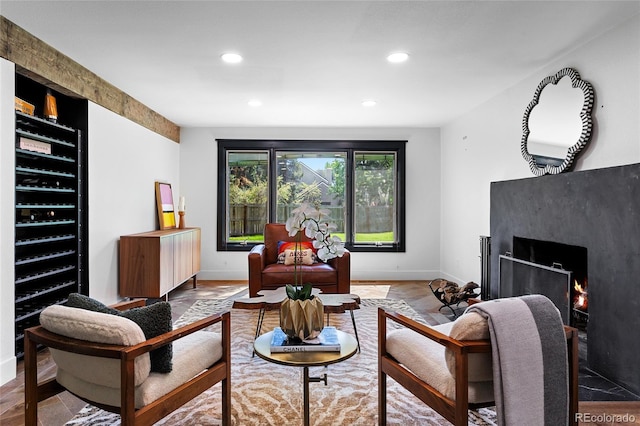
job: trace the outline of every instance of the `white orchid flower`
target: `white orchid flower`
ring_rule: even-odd
[[[319,219],[323,217],[329,217],[330,213],[328,210],[324,209],[319,209],[321,210],[317,210],[318,214],[318,219]]]
[[[313,236],[314,240],[314,247],[316,248],[320,248],[315,246],[316,241],[320,246],[324,244],[326,236],[327,235],[321,232],[318,232]]]
[[[313,238],[318,232],[318,222],[312,219],[306,219],[304,226],[305,228],[305,235],[309,238]]]
[[[345,252],[344,244],[339,237],[330,235],[332,232],[337,230],[337,225],[321,219],[329,216],[329,211],[312,208],[309,204],[303,203],[297,208],[293,210],[291,215],[287,220],[285,226],[290,236],[294,237],[303,229],[306,236],[312,240],[313,247],[317,250],[317,256],[324,261],[337,257],[341,257]]]
[[[300,229],[300,221],[296,216],[292,216],[287,219],[287,220],[285,224],[285,229],[289,232],[289,236],[293,237],[299,233]]]
[[[342,257],[345,252],[345,250],[344,243],[340,242],[340,244],[336,244],[335,247],[335,253],[337,257]]]
[[[333,258],[334,257],[331,253],[328,248],[323,246],[324,247],[319,248],[317,252],[317,255],[321,260],[326,261]]]
[[[342,242],[340,238],[336,236],[331,236],[330,239],[331,239],[333,244],[337,245],[342,244]]]
[[[306,212],[310,210],[310,207],[308,203],[302,203],[299,207],[295,208],[292,212],[292,215],[297,216],[303,216]]]
[[[290,236],[295,236],[299,232],[302,227],[302,225],[306,218],[305,212],[310,207],[306,204],[302,204],[302,205],[292,211],[292,215],[287,219],[285,226]]]
[[[315,221],[317,221],[320,219],[320,215],[319,211],[310,207],[305,211],[305,213],[306,217]]]

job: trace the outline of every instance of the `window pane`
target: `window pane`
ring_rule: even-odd
[[[263,234],[264,226],[268,219],[268,152],[250,152],[246,151],[236,152],[228,151],[227,160],[228,206],[227,237],[227,242],[264,242]]]
[[[330,223],[336,223],[338,230],[334,233],[343,240],[350,251],[405,252],[404,193],[405,141],[324,140],[318,141],[218,139],[218,199],[217,245],[220,251],[247,251],[264,241],[262,233],[267,222],[286,222],[292,210],[304,201],[329,211]]]
[[[358,152],[354,153],[355,165],[354,175],[355,183],[354,191],[355,201],[355,217],[354,230],[356,243],[392,244],[398,241],[395,218],[397,197],[396,192],[396,154],[392,152]]]
[[[276,155],[277,163],[277,203],[276,222],[285,223],[292,210],[302,203],[307,203],[329,211],[331,222],[337,224],[337,230],[336,234],[344,240],[345,224],[345,165],[346,153],[340,152],[331,152],[309,153],[277,151]]]

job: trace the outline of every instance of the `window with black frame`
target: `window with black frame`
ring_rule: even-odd
[[[218,251],[244,251],[262,242],[264,225],[269,222],[285,223],[293,210],[304,202],[327,212],[332,223],[337,225],[336,233],[351,251],[404,251],[404,191],[405,141],[318,141],[230,140],[226,139],[218,141]]]

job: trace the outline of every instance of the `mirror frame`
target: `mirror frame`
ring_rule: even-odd
[[[592,118],[591,114],[594,102],[594,92],[590,83],[581,79],[579,73],[575,70],[571,68],[563,68],[554,75],[548,76],[541,81],[534,93],[533,99],[528,105],[525,111],[522,123],[523,133],[521,143],[521,152],[523,157],[529,164],[530,168],[534,175],[539,176],[547,174],[558,174],[563,172],[570,168],[575,158],[587,144],[590,139],[592,131]],[[556,84],[565,76],[570,76],[572,87],[582,89],[584,96],[584,102],[580,113],[580,117],[582,124],[582,131],[576,143],[569,147],[565,158],[560,165],[555,165],[547,164],[542,166],[537,163],[534,155],[530,154],[527,146],[529,134],[529,118],[533,109],[538,103],[543,90],[548,84]]]

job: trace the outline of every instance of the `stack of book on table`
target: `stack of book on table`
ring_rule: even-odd
[[[341,348],[335,327],[326,326],[322,331],[318,337],[314,339],[295,343],[289,342],[287,336],[280,327],[276,327],[274,330],[270,348],[272,353],[313,351],[318,352],[340,352]]]

